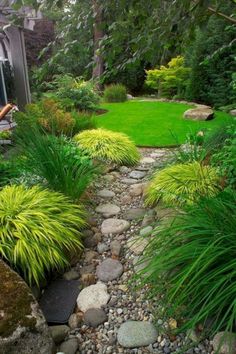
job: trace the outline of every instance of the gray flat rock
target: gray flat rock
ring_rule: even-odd
[[[151,157],[144,157],[143,160],[142,158],[140,162],[144,164],[152,164],[156,161]]]
[[[138,347],[147,346],[155,342],[157,338],[157,332],[153,324],[149,322],[141,321],[128,321],[124,323],[123,323],[119,329],[117,335],[118,343],[122,346],[126,348],[134,348]]]
[[[146,176],[146,172],[145,171],[141,171],[135,170],[133,171],[129,174],[130,179],[131,178],[136,179],[141,179],[145,177]]]
[[[95,210],[96,210],[96,212],[100,213],[107,217],[113,216],[118,214],[120,211],[121,210],[120,207],[113,204],[106,203],[108,204],[102,204],[98,206]]]
[[[84,315],[84,320],[85,324],[94,328],[95,328],[106,321],[107,321],[107,316],[105,312],[102,309],[92,308],[88,310],[87,310]]]
[[[128,185],[131,185],[139,182],[138,179],[130,178],[125,178],[121,179],[121,182]]]
[[[142,208],[132,208],[134,209],[130,209],[127,211],[125,216],[127,220],[133,220],[142,218],[145,215],[146,211],[146,210]]]
[[[126,220],[109,218],[109,219],[104,220],[101,226],[101,230],[102,234],[119,234],[129,229],[130,225],[130,223]]]
[[[123,271],[123,267],[121,263],[117,260],[109,258],[105,260],[101,263],[101,264],[97,266],[96,274],[99,280],[106,282],[114,280],[118,278],[122,275]]]
[[[107,189],[103,189],[99,191],[98,191],[97,195],[100,197],[107,199],[112,198],[116,195],[115,194],[114,192]]]

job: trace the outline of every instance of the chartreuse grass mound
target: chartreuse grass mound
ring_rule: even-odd
[[[140,155],[136,147],[127,135],[120,133],[115,132],[104,129],[94,129],[85,131],[75,136],[74,138],[81,148],[87,152],[92,158],[102,160],[106,162],[113,162],[118,164],[129,165],[135,165],[140,160]]]
[[[28,189],[21,185],[7,186],[0,191],[0,256],[5,260],[16,270],[20,273],[29,284],[39,284],[47,272],[53,269],[61,269],[68,264],[70,251],[82,248],[80,231],[85,225],[85,213],[82,207],[71,203],[69,199],[60,193],[42,189],[38,185]]]
[[[154,175],[147,188],[146,193],[146,205],[156,205],[160,199],[167,205],[177,205],[192,204],[197,201],[201,197],[214,197],[219,191],[219,178],[215,167],[201,165],[199,162],[195,161],[195,162],[183,164],[178,164],[167,167]]]

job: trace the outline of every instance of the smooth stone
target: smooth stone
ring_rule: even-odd
[[[68,324],[71,329],[75,329],[79,327],[81,320],[81,318],[75,313],[74,313],[69,317]]]
[[[138,255],[142,254],[148,243],[147,239],[146,238],[138,237],[137,236],[128,240],[127,245],[130,250],[136,255]]]
[[[129,229],[130,225],[130,223],[126,220],[109,218],[109,219],[104,220],[101,226],[101,230],[102,234],[119,234]]]
[[[71,269],[71,270],[63,274],[63,278],[66,280],[70,281],[71,280],[75,280],[79,278],[79,273],[75,270]]]
[[[144,188],[144,184],[140,183],[136,184],[134,184],[130,186],[129,191],[129,193],[130,195],[136,197],[134,196],[138,196],[142,195]]]
[[[113,240],[110,244],[110,246],[111,252],[113,256],[117,256],[117,257],[119,256],[121,251],[121,247],[122,247],[119,241],[117,240]]]
[[[130,172],[130,168],[129,168],[126,166],[121,166],[119,170],[122,174],[126,174],[126,173]]]
[[[100,308],[105,305],[106,305],[109,300],[110,296],[107,292],[107,287],[104,283],[100,282],[97,283],[89,286],[83,289],[80,293],[77,299],[77,305],[79,309],[83,312],[86,312],[88,309],[93,308]]]
[[[132,197],[129,195],[125,195],[121,197],[120,201],[121,205],[129,205],[132,201]]]
[[[105,312],[102,309],[92,308],[88,310],[87,310],[84,315],[84,320],[85,324],[94,328],[107,321],[107,316]]]
[[[236,333],[228,332],[218,332],[214,337],[212,343],[214,351],[214,353],[221,354],[236,354]]]
[[[100,281],[106,282],[114,280],[118,278],[122,275],[123,271],[123,267],[121,263],[117,260],[109,258],[105,260],[101,263],[101,264],[97,266],[96,274]]]
[[[157,332],[153,324],[149,322],[141,321],[128,321],[124,323],[123,323],[119,329],[118,332],[117,337],[118,343],[122,346],[126,348],[134,348],[138,347],[147,346],[155,342],[157,338]]]
[[[107,199],[112,198],[116,195],[115,194],[114,192],[107,189],[103,189],[103,190],[98,191],[97,195],[100,197],[105,198],[109,198]]]
[[[118,214],[120,212],[121,208],[113,204],[101,204],[95,209],[96,211],[97,212],[102,214],[106,216],[106,217],[110,217]]]
[[[145,177],[146,176],[146,172],[144,171],[139,171],[135,170],[133,171],[129,174],[130,179],[131,178],[136,179],[141,179]]]
[[[105,243],[100,242],[99,244],[98,242],[97,249],[98,253],[101,254],[109,250],[109,246]]]
[[[141,237],[142,236],[145,236],[150,235],[153,229],[153,227],[151,226],[147,226],[143,228],[142,228],[139,233]]]
[[[102,177],[108,182],[112,182],[116,179],[114,175],[110,174],[107,174]]]
[[[129,178],[125,178],[121,179],[121,182],[125,184],[130,185],[137,183],[138,183],[138,180],[137,179]]]
[[[93,273],[95,270],[95,265],[93,264],[90,264],[82,266],[79,270],[80,274],[81,275],[91,273]]]
[[[51,326],[49,327],[51,335],[56,345],[62,342],[68,334],[70,330],[70,328],[66,325],[54,325],[56,326]]]
[[[151,164],[155,162],[155,160],[151,157],[146,157],[142,158],[140,162],[144,164]]]
[[[127,211],[125,216],[127,220],[133,220],[142,218],[145,215],[146,211],[146,210],[142,208],[132,208],[134,209],[130,209]]]
[[[92,260],[97,258],[98,257],[98,253],[97,252],[92,250],[89,250],[85,252],[84,258],[84,262],[87,263],[91,263]]]
[[[78,342],[77,338],[71,338],[61,344],[60,347],[60,351],[65,354],[76,354],[77,350],[79,346],[79,342]]]

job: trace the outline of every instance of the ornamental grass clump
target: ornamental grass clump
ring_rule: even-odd
[[[106,162],[113,162],[118,164],[129,165],[134,165],[139,162],[140,157],[139,153],[136,147],[129,137],[122,133],[116,132],[111,131],[103,129],[97,129],[95,130],[91,130],[85,131],[75,136],[75,140],[83,150],[87,152],[92,158],[105,161]]]
[[[59,193],[43,189],[37,186],[28,189],[21,185],[5,186],[0,192],[0,255],[6,261],[16,270],[20,273],[29,284],[39,284],[48,272],[54,269],[59,270],[68,265],[70,251],[74,251],[82,248],[80,231],[85,225],[85,213],[82,207],[71,203],[68,198]]]
[[[236,294],[236,191],[222,192],[213,199],[201,199],[197,204],[187,207],[184,213],[179,214],[172,223],[160,225],[156,228],[142,258],[142,262],[148,263],[144,269],[136,275],[139,282],[141,278],[141,286],[148,284],[150,298],[158,298],[167,318],[174,318],[178,320],[178,331],[189,329],[200,328],[213,335],[219,331],[235,331],[236,306],[235,302]]]
[[[146,205],[153,205],[157,204],[159,200],[162,200],[165,204],[181,206],[185,204],[191,204],[197,201],[202,196],[214,197],[220,190],[219,185],[220,181],[217,168],[210,166],[206,166],[196,161],[189,163],[172,165],[156,173],[149,184],[146,191]]]
[[[108,86],[107,86],[104,91],[104,101],[107,102],[123,102],[127,100],[127,93],[126,88],[124,85],[120,84],[112,84]]]

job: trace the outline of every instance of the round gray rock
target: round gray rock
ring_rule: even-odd
[[[113,198],[115,195],[116,194],[112,191],[105,189],[98,191],[97,195],[103,198],[108,198],[106,199]]]
[[[236,354],[236,334],[231,332],[218,332],[214,337],[212,342],[213,348],[215,353],[224,354]]]
[[[138,183],[138,179],[130,178],[124,178],[120,180],[122,181],[121,182],[125,184],[130,185],[137,183]]]
[[[118,214],[120,211],[120,207],[113,204],[109,204],[110,203],[106,204],[102,204],[100,205],[96,208],[96,212],[100,213],[106,216],[107,217],[113,216]]]
[[[71,338],[61,344],[60,348],[60,352],[67,354],[74,354],[76,353],[79,346],[79,344],[77,338]]]
[[[124,323],[123,323],[119,329],[118,331],[117,338],[120,345],[126,348],[134,348],[138,347],[147,346],[153,343],[157,340],[157,332],[155,328],[152,323],[143,321],[128,321]]]
[[[132,209],[131,209],[127,211],[125,216],[127,220],[132,220],[139,219],[143,217],[144,217],[144,216],[146,212],[146,210],[141,208],[134,208]]]
[[[145,171],[141,171],[135,170],[133,171],[129,174],[130,179],[131,178],[136,179],[141,179],[145,177],[146,176],[146,172]]]
[[[94,328],[95,328],[106,321],[107,321],[107,316],[105,312],[102,309],[92,308],[88,310],[87,310],[84,315],[84,320],[85,324]]]
[[[101,226],[101,230],[102,234],[119,234],[129,229],[130,225],[130,223],[126,220],[109,218],[109,219],[104,220]]]
[[[106,282],[114,280],[120,277],[123,272],[123,267],[121,263],[117,260],[109,258],[105,260],[101,263],[101,264],[97,266],[96,274],[100,281]]]

